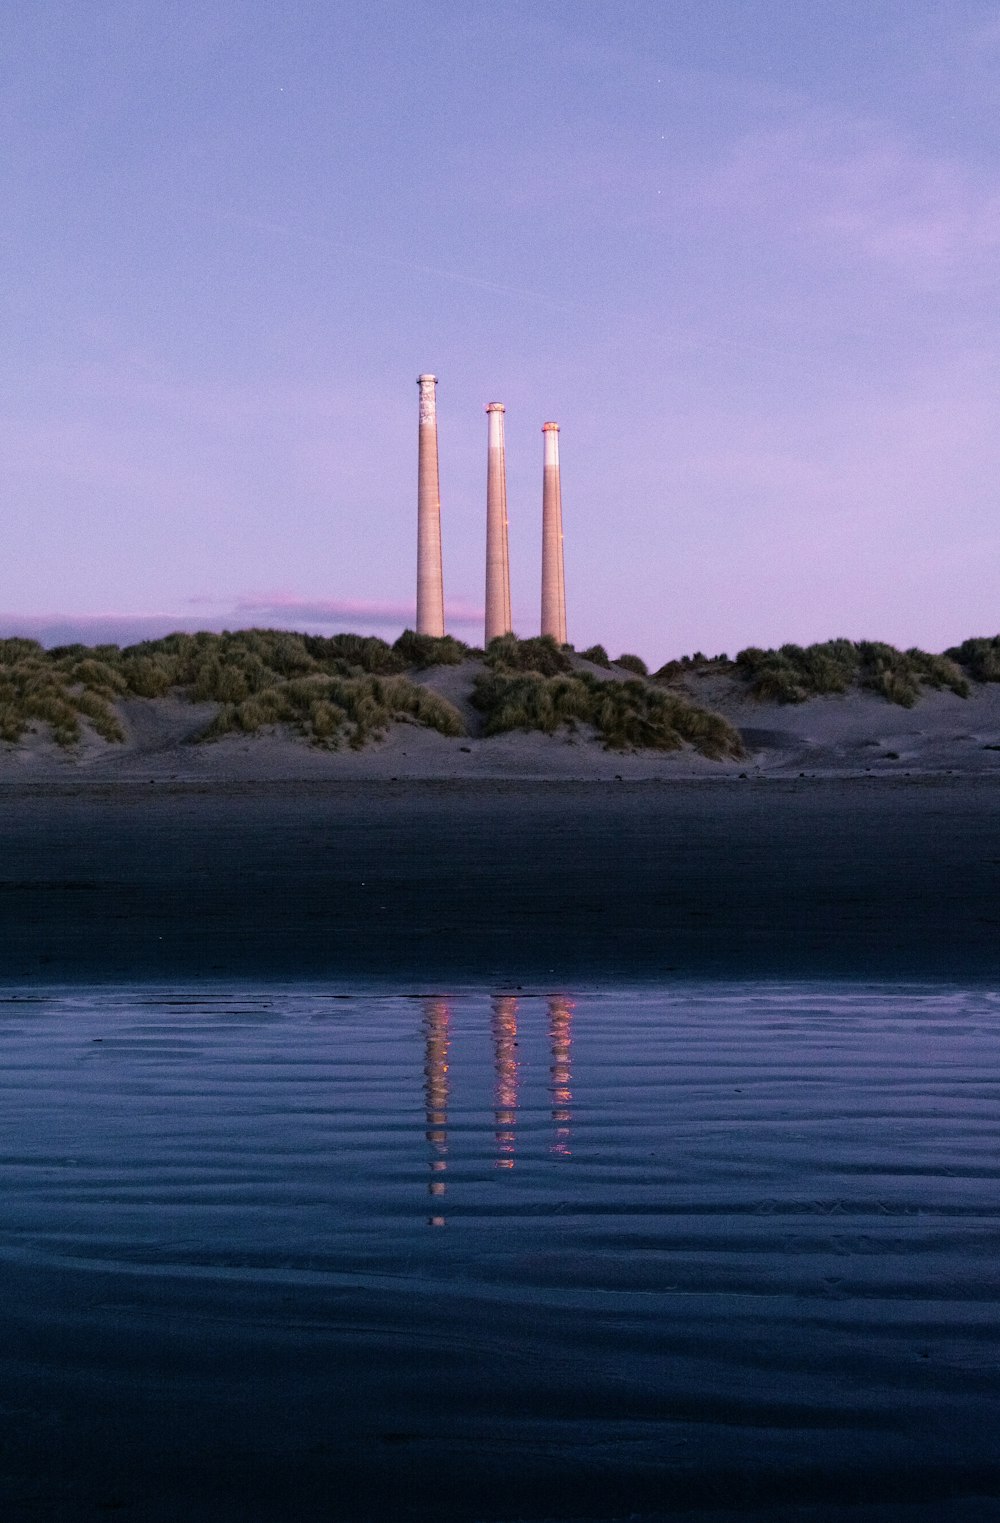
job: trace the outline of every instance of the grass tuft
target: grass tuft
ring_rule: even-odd
[[[984,683],[1000,681],[1000,635],[990,638],[971,638],[964,641],[961,645],[951,648],[944,653],[946,657],[964,669],[973,680]]]
[[[614,664],[641,677],[646,677],[648,673],[648,666],[640,656],[630,653],[622,653],[616,660]]]
[[[596,644],[578,653],[581,658],[606,669],[610,669],[612,664],[604,645]]]
[[[545,677],[572,672],[573,664],[570,653],[558,644],[552,636],[548,635],[519,639],[513,633],[494,638],[487,647],[484,658],[488,667],[514,672],[532,672]]]
[[[407,628],[395,642],[392,648],[405,667],[411,669],[424,669],[439,665],[458,665],[470,655],[470,646],[449,635],[438,637],[421,634]]]
[[[504,665],[497,653],[489,668],[476,679],[472,703],[484,715],[486,735],[522,730],[553,734],[565,727],[592,726],[609,750],[653,749],[671,752],[690,742],[701,754],[717,759],[743,755],[739,733],[722,718],[637,678],[623,682],[601,680],[589,672],[547,674]]]
[[[799,703],[818,695],[843,693],[856,684],[904,707],[912,707],[924,687],[948,689],[965,698],[969,692],[968,679],[954,660],[913,648],[904,652],[882,642],[856,642],[840,639],[805,647],[789,643],[773,651],[750,647],[737,654],[735,668],[757,698],[783,703]]]
[[[691,655],[686,655],[666,662],[652,674],[656,681],[672,682],[680,678],[694,674],[705,675],[730,675],[734,669],[734,664],[725,652],[709,658],[699,651]]]
[[[642,659],[625,653],[615,665],[634,675],[611,683],[588,671],[575,672],[573,651],[544,636],[523,640],[506,634],[480,653],[450,636],[437,639],[406,630],[395,643],[343,632],[329,637],[253,628],[236,632],[176,634],[127,647],[68,645],[46,650],[36,641],[20,638],[0,639],[0,740],[17,744],[31,728],[46,727],[60,746],[77,745],[85,728],[112,743],[125,738],[116,704],[128,698],[153,699],[168,695],[219,706],[208,734],[252,733],[271,725],[286,725],[323,747],[360,746],[383,735],[389,723],[404,721],[458,736],[465,732],[458,711],[444,699],[412,682],[406,673],[482,655],[486,669],[476,681],[474,701],[485,717],[487,734],[522,728],[552,733],[565,726],[591,725],[608,747],[672,749],[689,742],[708,755],[739,755],[739,738],[727,723],[665,686],[695,672],[728,674],[744,681],[758,698],[790,703],[859,686],[908,707],[929,687],[968,696],[970,681],[1000,681],[1000,637],[970,639],[940,655],[873,642],[840,639],[804,647],[790,643],[776,649],[746,648],[732,661],[699,653],[663,665],[648,682]],[[596,645],[580,653],[587,662],[611,668],[605,648]]]
[[[466,732],[459,712],[447,700],[397,675],[382,677],[364,674],[348,678],[312,674],[266,688],[241,701],[225,703],[205,734],[210,739],[234,732],[250,734],[273,725],[287,725],[316,744],[332,751],[345,744],[357,749],[382,738],[392,722],[411,722],[449,736],[461,736]]]
[[[287,724],[322,746],[362,745],[383,735],[388,724],[400,719],[456,736],[465,732],[460,716],[452,704],[403,677],[409,657],[382,640],[350,634],[323,637],[268,630],[247,630],[234,633],[175,634],[129,647],[69,645],[46,651],[34,640],[0,640],[0,738],[16,744],[34,725],[45,724],[58,744],[70,747],[81,740],[81,721],[110,743],[124,741],[124,730],[113,705],[117,699],[133,697],[151,699],[174,693],[189,700],[219,704],[219,712],[206,733],[214,736],[234,730],[251,733],[267,725]],[[451,644],[461,650],[460,642],[437,642],[436,659],[452,659]]]

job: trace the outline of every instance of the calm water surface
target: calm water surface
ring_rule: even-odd
[[[5,1332],[0,1358],[0,1501],[11,1518],[375,1519],[1000,1518],[1000,995],[938,986],[694,983],[643,991],[481,991],[393,996],[255,987],[35,991],[0,1002],[0,1256]]]

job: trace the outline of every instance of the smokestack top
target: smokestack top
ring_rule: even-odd
[[[542,426],[542,432],[558,432],[560,427],[558,423],[549,421],[544,423]]]
[[[425,373],[418,376],[417,381],[418,386],[427,383],[437,383],[437,378],[434,374]]]
[[[502,413],[505,412],[505,405],[497,402],[492,402],[486,405],[485,410],[487,413],[498,412]]]

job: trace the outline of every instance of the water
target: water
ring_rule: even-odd
[[[15,1519],[525,1519],[1000,1518],[1000,1265],[1000,995],[942,985],[685,983],[633,991],[480,991],[420,996],[245,987],[32,991],[0,1002],[0,1272],[3,1278],[1,1502]]]

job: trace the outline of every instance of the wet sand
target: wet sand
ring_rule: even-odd
[[[932,776],[912,779],[843,778],[581,782],[352,781],[190,782],[85,779],[5,783],[0,789],[0,973],[7,982],[231,977],[383,980],[397,986],[529,981],[541,977],[639,980],[688,975],[994,978],[1000,970],[1000,799],[990,777]]]

